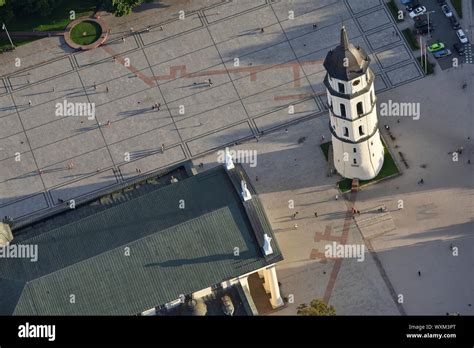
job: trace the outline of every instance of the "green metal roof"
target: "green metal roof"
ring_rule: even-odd
[[[38,244],[38,262],[32,262],[26,259],[0,259],[0,314],[33,315],[82,315],[105,314],[126,315],[135,314],[176,299],[182,294],[188,294],[257,269],[281,260],[281,254],[266,217],[256,195],[252,198],[265,233],[273,238],[272,245],[274,252],[270,257],[264,257],[239,196],[224,169],[219,167],[167,186],[93,214],[79,218],[49,230],[42,228],[40,233],[35,233],[34,229],[20,239],[22,244]],[[184,200],[185,209],[179,209],[180,200]],[[240,256],[234,256],[235,247],[239,248]],[[126,246],[130,251],[130,256],[125,255]],[[72,294],[75,298],[75,303],[69,302]]]

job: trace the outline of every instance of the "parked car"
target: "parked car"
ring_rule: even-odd
[[[446,57],[452,54],[451,50],[450,50],[447,48],[442,50],[434,52],[433,54],[435,58],[440,59],[438,58]]]
[[[460,24],[456,17],[454,15],[450,17],[449,18],[450,22],[453,29],[456,30],[460,29]]]
[[[450,8],[447,4],[446,4],[442,6],[441,9],[445,16],[448,17],[448,18],[453,16],[453,14]]]
[[[439,5],[441,5],[441,6],[446,4],[446,0],[437,0]]]
[[[427,48],[429,52],[435,52],[444,49],[445,47],[444,43],[440,42],[436,42],[428,46],[428,48]]]
[[[420,6],[415,8],[410,12],[409,11],[409,16],[412,18],[414,18],[427,12],[426,7],[424,6]]]
[[[423,16],[417,16],[419,17],[415,17],[415,28],[419,28],[423,27],[428,26],[428,21],[426,19],[422,20],[423,19],[418,20],[417,18],[422,17]],[[432,22],[430,19],[429,24],[431,26],[432,26]]]
[[[420,35],[427,34],[428,32],[428,26],[423,26],[423,27],[415,29],[414,32],[415,35],[419,34]],[[432,33],[435,29],[434,27],[430,25],[429,28],[429,33]]]
[[[457,35],[460,42],[464,44],[469,42],[469,41],[464,32],[462,29],[458,29],[456,32]]]
[[[461,56],[463,56],[465,53],[465,47],[464,45],[459,43],[455,43],[453,46],[454,50]]]
[[[418,1],[414,1],[410,3],[411,4],[406,5],[406,10],[409,12],[413,11],[415,8],[420,7],[421,7],[420,3]]]

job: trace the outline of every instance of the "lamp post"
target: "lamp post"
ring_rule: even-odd
[[[7,29],[5,23],[3,23],[2,27],[3,31],[4,29],[6,33],[12,47],[15,48],[15,45],[14,45]]]
[[[433,10],[431,11],[427,11],[427,15],[428,27],[428,33],[431,40],[432,36],[430,30],[430,13],[435,13],[435,11]]]

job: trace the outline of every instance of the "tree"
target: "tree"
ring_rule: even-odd
[[[134,8],[142,4],[144,0],[107,0],[107,4],[106,4],[109,11],[114,13],[114,15],[118,17],[127,15],[131,13],[133,9]]]
[[[335,307],[327,305],[323,300],[317,299],[313,299],[309,306],[306,304],[302,304],[297,307],[297,315],[304,316],[332,316],[336,315]]]

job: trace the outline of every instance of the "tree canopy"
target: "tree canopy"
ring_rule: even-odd
[[[306,304],[302,304],[297,307],[297,315],[304,316],[333,316],[337,314],[334,307],[326,304],[325,302],[319,299],[315,299],[310,302],[309,306]]]

